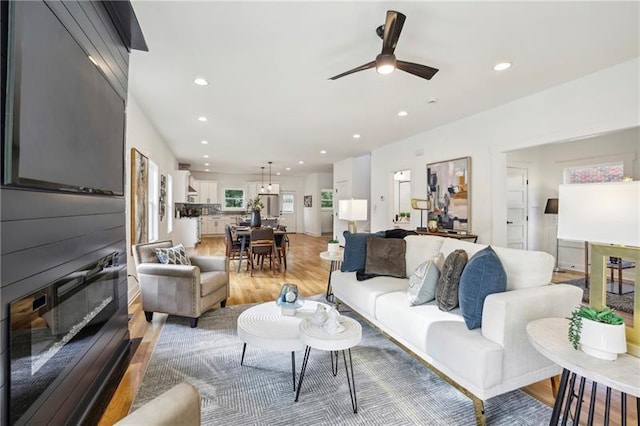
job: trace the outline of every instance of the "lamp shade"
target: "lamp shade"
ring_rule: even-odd
[[[640,181],[627,182],[596,183],[584,184],[564,184],[559,186],[559,198],[563,201],[558,211],[558,238],[563,239],[640,247]]]
[[[544,212],[546,214],[558,214],[558,198],[548,198],[547,201]]]
[[[367,200],[360,200],[351,199],[347,200],[339,200],[338,213],[338,218],[342,220],[353,221],[362,221],[367,220]]]

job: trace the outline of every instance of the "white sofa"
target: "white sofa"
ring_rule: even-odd
[[[333,272],[331,282],[337,303],[345,304],[405,349],[415,355],[428,366],[473,400],[478,424],[485,424],[483,401],[490,398],[559,374],[562,369],[538,353],[529,342],[525,328],[530,321],[540,318],[568,316],[581,301],[583,291],[575,286],[563,284],[550,284],[555,260],[549,253],[493,247],[507,273],[507,292],[488,295],[484,302],[481,328],[473,330],[467,328],[459,308],[449,312],[440,311],[435,300],[419,306],[410,306],[407,296],[408,278],[378,277],[363,281],[357,281],[355,272]],[[449,238],[413,235],[406,237],[406,271],[407,277],[423,262],[441,253],[445,256],[457,249],[464,249],[469,257],[486,246]]]

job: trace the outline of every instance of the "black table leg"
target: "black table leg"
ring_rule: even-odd
[[[597,384],[594,380],[594,382],[592,382],[592,386],[590,402],[588,417],[587,424],[588,424],[592,425],[594,416],[596,399],[597,391]]]
[[[298,402],[298,400],[301,388],[308,361],[311,348],[310,346],[306,346],[305,353],[298,383],[298,385],[295,398],[295,402]]]
[[[574,389],[576,374],[571,372],[571,376],[569,386],[569,393],[567,394],[567,398],[565,402],[564,412],[563,413],[562,426],[566,426],[569,417],[571,405],[573,400],[574,394]]]
[[[244,342],[242,353],[241,360],[241,364],[240,364],[242,367],[244,359],[245,355],[246,349],[247,344],[245,343]]]
[[[338,355],[338,351],[331,351],[331,359],[332,373],[335,378],[337,376],[338,368],[338,362],[339,360]]]
[[[349,359],[350,373],[348,367],[345,352],[344,350],[342,351],[344,364],[345,364],[345,368],[350,394],[353,411],[355,413],[357,413],[357,403],[356,394],[355,379],[354,375],[353,370],[352,358],[350,349],[348,349]]]
[[[293,385],[293,389],[295,392],[296,388],[296,382],[295,363],[295,352],[293,351],[291,352],[292,368]]]
[[[580,382],[579,391],[577,396],[577,400],[575,413],[573,423],[579,425],[579,421],[581,412],[581,408],[583,401],[584,392],[586,379],[583,377],[581,377]]]
[[[329,303],[333,303],[334,301],[333,293],[331,285],[331,278],[332,272],[333,272],[340,269],[341,267],[341,262],[337,261],[331,261],[329,275],[327,283],[327,287],[326,291],[325,298]]]
[[[611,389],[610,387],[606,387],[605,407],[604,424],[606,426],[610,425],[609,424],[610,415],[611,397]]]
[[[627,402],[626,404],[626,401],[627,397],[626,393],[622,392],[621,393],[621,426],[626,426]],[[637,414],[640,415],[640,412]]]
[[[552,414],[549,425],[553,426],[557,425],[560,416],[562,405],[564,398],[566,390],[569,373],[569,370],[563,369],[561,379]]]

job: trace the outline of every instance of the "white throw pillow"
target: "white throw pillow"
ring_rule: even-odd
[[[444,256],[440,253],[439,255],[424,262],[416,268],[409,278],[409,286],[407,291],[407,295],[410,305],[414,306],[423,304],[435,299],[437,285],[444,260]]]

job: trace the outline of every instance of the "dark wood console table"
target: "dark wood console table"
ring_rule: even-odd
[[[421,235],[429,235],[438,236],[457,239],[460,240],[471,240],[476,244],[478,236],[474,234],[466,233],[460,233],[460,231],[455,232],[437,231],[439,232],[423,231],[416,230],[417,233]]]

